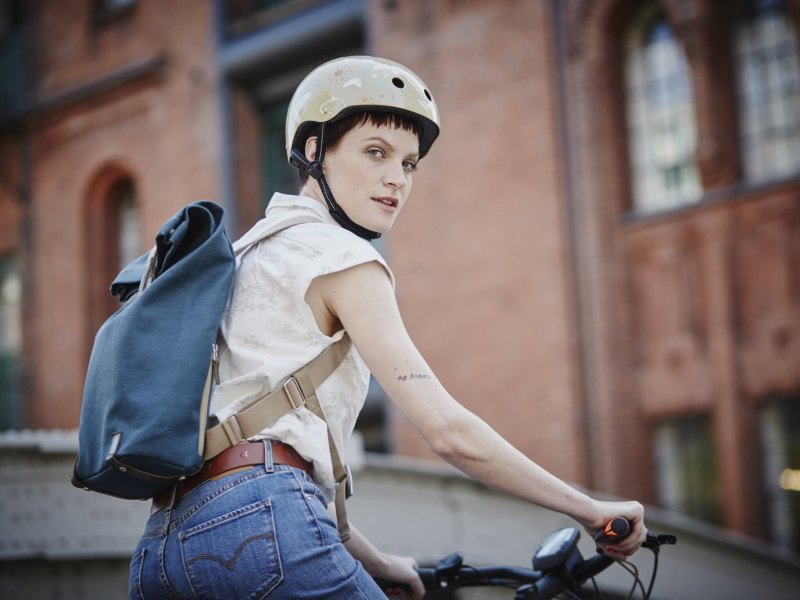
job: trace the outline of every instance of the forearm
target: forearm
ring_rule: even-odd
[[[429,440],[429,444],[449,463],[478,480],[493,488],[526,500],[538,505],[567,515],[583,523],[594,521],[594,503],[592,499],[556,477],[528,458],[505,440],[486,423],[475,415],[462,408],[449,424],[446,431],[435,432],[431,435],[444,437],[446,441]]]
[[[485,422],[454,399],[439,381],[418,353],[409,350],[405,364],[390,367],[391,378],[386,377],[385,366],[379,381],[406,417],[410,419],[434,452],[465,473],[493,488],[569,516],[584,524],[596,522],[596,503],[590,498],[545,470],[516,449]]]

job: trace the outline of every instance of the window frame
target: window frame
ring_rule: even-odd
[[[623,110],[622,131],[627,151],[627,182],[630,200],[628,204],[630,212],[638,216],[662,213],[696,204],[703,198],[704,192],[697,156],[699,140],[698,115],[692,77],[692,67],[682,41],[670,21],[668,15],[659,2],[653,1],[644,6],[624,29],[619,53],[620,67],[621,103]],[[646,72],[645,65],[635,65],[634,61],[648,61],[648,52],[646,40],[652,27],[661,21],[666,25],[677,50],[677,58],[680,62],[679,69],[664,74],[673,78],[678,74],[685,75],[686,105],[677,111],[673,106],[662,112],[674,121],[676,112],[689,111],[685,129],[690,137],[688,159],[676,166],[685,165],[688,182],[684,187],[691,188],[677,193],[668,186],[647,185],[645,179],[655,180],[658,175],[667,176],[675,169],[658,169],[655,158],[646,156],[658,136],[654,134],[656,118],[647,95],[647,86],[652,86],[658,80],[642,78],[636,71]],[[674,145],[677,136],[672,135],[668,142]],[[664,55],[668,49],[665,45],[659,52]]]
[[[796,130],[793,147],[789,147],[790,141],[780,154],[785,157],[789,164],[783,172],[773,168],[769,173],[769,165],[775,163],[764,153],[757,155],[747,153],[755,145],[746,138],[751,132],[759,146],[763,140],[765,129],[774,129],[773,123],[767,123],[763,106],[750,109],[746,106],[746,98],[756,95],[769,95],[765,103],[774,107],[775,99],[770,93],[772,87],[768,84],[756,89],[745,90],[744,73],[747,67],[741,60],[747,49],[742,49],[740,42],[743,35],[742,30],[750,20],[748,35],[752,35],[755,21],[758,17],[758,10],[753,10],[751,0],[742,0],[735,6],[731,23],[731,35],[730,48],[734,78],[732,93],[735,98],[738,133],[737,137],[741,167],[741,179],[744,184],[750,186],[766,185],[797,177],[800,173],[800,108],[795,114],[793,125]],[[798,22],[790,4],[783,0],[779,0],[783,21],[792,33],[788,42],[792,47],[788,55],[794,67],[793,85],[796,103],[800,102],[800,46]],[[748,124],[749,120],[754,120],[754,127],[752,133]],[[773,10],[767,9],[763,14],[769,14]],[[782,111],[788,103],[781,103]],[[761,48],[767,51],[775,46]],[[760,168],[752,166],[760,162]],[[790,164],[794,155],[794,165]],[[769,114],[774,112],[770,107]]]

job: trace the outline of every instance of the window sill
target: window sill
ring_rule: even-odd
[[[728,202],[750,200],[777,192],[784,188],[795,187],[800,187],[800,173],[788,177],[759,183],[739,182],[725,187],[707,191],[695,201],[667,209],[649,212],[628,211],[620,215],[619,224],[624,227],[633,227],[681,218]]]

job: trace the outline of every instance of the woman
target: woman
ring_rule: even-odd
[[[496,489],[573,517],[592,533],[614,516],[625,516],[633,525],[633,533],[623,542],[602,545],[614,558],[625,558],[637,550],[646,535],[641,504],[599,502],[565,484],[524,456],[448,394],[417,350],[404,327],[395,298],[391,271],[368,241],[390,230],[408,199],[418,161],[427,153],[439,132],[437,107],[423,83],[409,70],[388,60],[351,56],[321,65],[300,84],[290,104],[287,120],[287,156],[301,172],[302,186],[298,196],[275,194],[264,218],[243,239],[234,289],[221,325],[220,384],[213,393],[211,411],[218,421],[236,430],[234,414],[283,384],[287,377],[347,334],[353,343],[340,366],[316,388],[328,424],[304,406],[291,411],[211,461],[203,473],[154,503],[154,511],[131,565],[131,597],[277,598],[384,598],[371,576],[407,583],[417,599],[425,595],[412,558],[383,554],[350,525],[348,541],[342,542],[333,515],[326,510],[344,484],[337,486],[329,443],[342,450],[365,398],[370,372],[438,455],[471,476]]]

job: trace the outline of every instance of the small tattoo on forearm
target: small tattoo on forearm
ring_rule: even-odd
[[[424,374],[420,374],[413,373],[409,374],[403,375],[397,377],[397,381],[406,381],[416,379],[431,379],[430,375]]]

